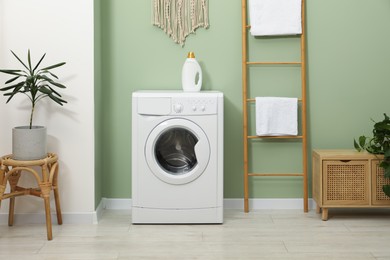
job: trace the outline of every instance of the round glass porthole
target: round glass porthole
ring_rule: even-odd
[[[210,156],[210,145],[207,137],[205,133],[198,125],[191,121],[186,119],[180,119],[177,118],[164,121],[157,125],[150,133],[145,144],[145,157],[150,170],[157,177],[163,181],[170,184],[183,184],[188,183],[198,178],[205,170],[209,162]]]
[[[192,133],[186,129],[180,128],[173,128],[167,130],[160,135],[156,142],[155,147],[155,156],[158,163],[168,174],[177,175],[185,174],[189,172],[196,166],[197,162],[195,151],[195,146],[198,141],[197,137]]]

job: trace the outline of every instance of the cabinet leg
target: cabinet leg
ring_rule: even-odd
[[[316,208],[316,213],[319,214],[321,213],[321,209],[319,205],[317,203]]]
[[[328,208],[322,208],[322,219],[323,221],[327,221],[328,219]]]

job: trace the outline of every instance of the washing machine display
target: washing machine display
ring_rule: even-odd
[[[177,91],[135,91],[132,97],[132,215],[132,223],[136,224],[159,223],[223,223],[223,93],[214,91],[189,92]]]

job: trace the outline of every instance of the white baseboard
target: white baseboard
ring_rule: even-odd
[[[62,213],[62,219],[64,224],[92,224],[97,223],[98,219],[96,212],[85,212],[81,213]],[[44,224],[46,220],[44,213],[15,213],[14,218],[14,225],[23,224]],[[0,225],[4,225],[8,224],[8,214],[3,212],[0,216]],[[57,218],[55,212],[51,216],[52,224],[55,225],[57,224]]]
[[[249,199],[249,208],[253,210],[260,210],[265,209],[270,210],[274,209],[276,210],[281,209],[279,210],[288,209],[303,209],[303,199],[287,198],[289,199]],[[244,199],[224,199],[224,208],[229,209],[244,209]],[[313,199],[309,199],[308,203],[309,209],[315,209],[316,205]]]
[[[293,199],[288,198],[288,199],[249,199],[250,208],[254,210],[261,209],[303,209],[303,199]],[[116,199],[102,198],[103,209],[122,209],[130,210],[132,204],[131,199]],[[244,205],[244,200],[240,198],[241,199],[224,199],[224,209],[243,209]],[[314,209],[316,205],[312,199],[309,199],[309,209]]]
[[[102,198],[96,210],[97,211],[90,212],[62,213],[63,223],[70,224],[97,224],[102,215],[104,209],[125,210],[131,210],[132,203],[132,199],[118,199]],[[303,199],[250,199],[249,202],[251,210],[274,209],[303,209]],[[40,224],[45,223],[45,213],[30,213],[26,214],[15,214],[14,220],[14,224]],[[241,199],[224,199],[224,209],[243,209],[244,201]],[[8,214],[2,213],[0,216],[0,225],[8,224]],[[314,209],[316,205],[312,199],[309,199],[309,209]],[[51,215],[53,225],[57,223],[56,214]]]

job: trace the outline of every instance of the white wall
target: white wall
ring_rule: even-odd
[[[43,54],[48,53],[42,65],[50,65],[64,61],[68,63],[64,66],[54,70],[62,82],[68,88],[60,91],[69,103],[62,107],[46,100],[38,104],[35,119],[35,125],[46,125],[48,129],[48,150],[57,153],[60,159],[60,185],[61,203],[65,223],[67,215],[82,215],[86,216],[94,214],[94,83],[93,71],[94,63],[93,50],[94,46],[93,29],[93,0],[0,0],[0,68],[21,68],[11,53],[11,49],[25,60],[27,56],[27,49],[31,50],[32,58],[36,63]],[[29,105],[25,96],[16,97],[5,105],[6,99],[0,92],[0,155],[11,153],[11,133],[12,127],[20,125],[27,125],[29,116]],[[17,198],[16,213],[39,213],[43,211],[43,202],[37,198]],[[9,77],[1,73],[0,78],[0,87]],[[7,209],[7,203],[3,203],[1,212],[5,213]]]

